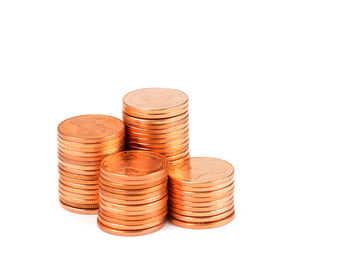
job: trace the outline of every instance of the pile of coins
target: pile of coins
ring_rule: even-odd
[[[180,163],[188,159],[190,155],[189,150],[189,128],[188,123],[189,119],[188,108],[188,98],[186,94],[180,91],[174,89],[160,88],[147,88],[131,92],[124,96],[123,101],[123,117],[126,127],[126,131],[127,145],[128,149],[137,150],[147,150],[159,153],[166,156],[171,164]]]
[[[144,235],[158,230],[162,227],[165,221],[167,213],[167,192],[168,162],[166,158],[159,154],[147,151],[126,151],[111,155],[102,160],[101,165],[99,185],[100,191],[100,207],[98,213],[98,225],[100,229],[110,234],[128,236]]]
[[[59,190],[59,197],[61,206],[67,210],[75,213],[86,214],[96,214],[99,206],[99,199],[98,184],[100,164],[101,160],[108,155],[118,152],[124,149],[124,143],[125,127],[122,121],[114,117],[103,115],[83,115],[64,120],[58,127]]]
[[[171,167],[169,171],[169,218],[171,222],[181,227],[197,229],[210,228],[221,226],[231,221],[235,214],[233,193],[234,189],[234,169],[232,165],[226,161],[214,158],[199,157],[189,158],[189,161],[179,166]]]

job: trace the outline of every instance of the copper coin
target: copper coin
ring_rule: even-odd
[[[193,229],[206,229],[219,227],[224,225],[232,221],[234,217],[235,214],[233,212],[233,214],[223,219],[216,221],[212,222],[200,223],[184,222],[176,219],[169,216],[169,221],[174,224],[181,227]]]
[[[134,190],[138,190],[142,189],[151,188],[156,186],[162,183],[167,182],[167,178],[165,179],[161,179],[151,182],[144,184],[135,184],[137,185],[130,184],[112,183],[113,182],[106,181],[102,178],[99,179],[99,184],[103,183],[102,184],[109,187],[119,189]]]
[[[171,142],[156,144],[150,143],[146,143],[139,141],[134,141],[130,139],[128,139],[128,145],[131,145],[145,148],[164,149],[175,148],[179,146],[184,144],[188,144],[189,138],[189,136],[188,135],[181,138],[178,140]]]
[[[175,198],[181,200],[193,202],[207,202],[214,201],[231,196],[233,193],[233,187],[232,187],[224,193],[219,193],[221,194],[209,197],[197,197],[185,196],[181,194],[176,193],[170,190],[169,191],[169,195],[171,198]]]
[[[224,179],[233,174],[234,170],[233,166],[229,163],[223,160],[214,158],[200,157],[193,157],[189,159],[189,163],[181,165],[181,167],[171,167],[169,170],[169,176],[172,180],[186,184],[187,184],[193,187],[199,187],[210,186],[211,183]]]
[[[99,172],[98,171],[96,175],[83,175],[71,173],[64,170],[59,167],[59,174],[72,179],[78,179],[86,181],[91,180],[91,181],[98,180],[99,176]]]
[[[91,200],[98,200],[99,196],[97,193],[97,195],[93,195],[79,194],[74,193],[66,191],[60,188],[59,189],[59,193],[60,195],[74,199]]]
[[[182,114],[168,118],[152,119],[147,119],[135,117],[128,115],[128,113],[124,112],[123,113],[123,119],[124,121],[128,121],[128,123],[139,125],[151,126],[156,125],[154,126],[160,125],[164,125],[176,122],[181,120],[187,117],[188,116],[188,112],[185,112]]]
[[[83,214],[90,215],[94,215],[98,213],[98,209],[85,209],[77,208],[67,205],[60,201],[60,203],[61,207],[68,211],[73,212],[71,213]]]
[[[188,113],[183,119],[176,121],[172,123],[166,124],[161,124],[157,125],[155,124],[151,125],[143,124],[139,124],[131,122],[128,120],[124,120],[126,126],[132,126],[132,127],[141,129],[146,130],[162,130],[172,128],[178,126],[184,125],[187,126],[189,122],[189,118]]]
[[[169,206],[169,210],[171,210],[171,212],[181,215],[191,217],[209,217],[218,215],[223,213],[233,208],[233,204],[231,204],[220,209],[204,212],[185,211],[177,209],[177,208]]]
[[[107,186],[101,183],[99,186],[99,188],[114,194],[119,194],[124,195],[135,196],[148,194],[150,193],[162,191],[167,189],[167,183],[166,181],[156,186],[149,188],[134,190],[136,189],[131,190],[125,189],[118,189]]]
[[[143,111],[139,109],[132,109],[124,104],[123,105],[123,112],[126,113],[131,116],[139,118],[148,119],[162,119],[169,118],[180,115],[189,111],[189,105],[187,101],[186,103],[181,106],[180,106],[175,109],[168,109],[161,112],[155,113],[156,112],[150,113],[146,113]]]
[[[58,135],[57,139],[59,143],[65,146],[70,146],[74,148],[89,149],[94,149],[105,148],[111,146],[116,146],[121,144],[124,140],[125,135],[125,131],[123,131],[114,139],[98,143],[79,143],[65,140]]]
[[[106,146],[97,147],[91,148],[93,147],[86,146],[78,147],[64,144],[60,142],[58,142],[58,146],[62,151],[67,152],[71,151],[75,152],[90,153],[97,153],[98,155],[102,155],[106,153],[110,153],[114,150],[119,150],[123,148],[126,142],[122,141],[117,144],[105,145]]]
[[[163,156],[159,154],[151,152],[143,151],[123,151],[109,156],[102,160],[101,165],[101,171],[121,177],[125,177],[127,179],[131,179],[148,175],[151,176],[161,174],[158,172],[164,172],[166,175],[168,171],[168,163],[167,159]]]
[[[182,183],[177,183],[169,180],[169,189],[173,189],[190,192],[208,192],[218,190],[227,186],[234,183],[234,180],[232,175],[232,178],[228,178],[228,179],[215,185],[207,187],[193,187],[180,184]]]
[[[80,189],[72,188],[61,183],[60,185],[59,183],[59,188],[67,192],[75,193],[76,194],[87,195],[91,195],[98,196],[99,194],[99,189],[93,190],[84,190]]]
[[[124,225],[141,225],[158,221],[164,221],[165,218],[167,214],[167,211],[165,211],[159,215],[141,220],[126,220],[118,219],[105,215],[100,211],[98,212],[99,216],[100,216],[105,220],[109,222]]]
[[[141,134],[152,135],[153,137],[160,136],[166,134],[179,132],[184,129],[189,128],[189,124],[187,123],[180,123],[182,124],[175,125],[172,127],[160,129],[152,128],[145,128],[135,127],[131,125],[126,124],[126,135],[128,135],[131,133],[137,133]]]
[[[64,170],[64,171],[78,175],[87,175],[94,176],[99,174],[99,170],[86,170],[71,168],[68,166],[62,165],[60,162],[58,165],[60,169]]]
[[[172,161],[180,159],[185,157],[189,157],[189,150],[186,150],[186,151],[180,154],[172,156],[167,156],[167,157],[169,161],[169,162],[173,162]]]
[[[95,204],[99,204],[98,196],[97,198],[88,199],[90,198],[84,199],[86,198],[79,198],[73,197],[70,195],[65,195],[60,192],[59,193],[59,197],[64,200],[67,201],[82,205],[87,204],[91,205]],[[65,203],[69,205],[71,204],[67,203]]]
[[[146,229],[157,225],[164,222],[166,218],[165,216],[159,220],[151,222],[147,222],[143,224],[139,225],[125,225],[117,223],[110,222],[104,219],[103,218],[100,214],[98,217],[98,218],[101,223],[106,226],[114,229],[123,230],[137,230]]]
[[[65,157],[59,154],[58,153],[58,158],[59,160],[69,164],[71,164],[79,166],[99,166],[101,162],[101,160],[91,161],[87,161],[73,160]]]
[[[153,183],[157,181],[164,181],[167,179],[167,175],[164,174],[159,176],[154,176],[153,178],[149,177],[148,179],[137,179],[135,180],[131,178],[130,180],[125,180],[124,178],[120,178],[114,177],[113,178],[109,177],[102,173],[101,173],[100,177],[100,181],[107,184],[107,186],[109,182],[110,184],[114,184],[135,185],[141,185]],[[141,176],[137,177],[140,178]]]
[[[125,129],[123,122],[117,118],[105,115],[83,115],[74,117],[68,119],[59,124],[58,129],[58,133],[60,137],[69,141],[79,142],[86,143],[94,143],[114,139],[115,135],[119,135],[119,133]]]
[[[189,127],[188,125],[183,128],[177,129],[179,130],[169,132],[161,133],[154,133],[144,132],[146,133],[139,132],[135,132],[131,130],[127,130],[127,133],[126,138],[133,139],[141,139],[158,140],[158,141],[176,138],[180,135],[187,134],[189,131]],[[155,130],[151,131],[152,132],[157,130]]]
[[[189,142],[188,140],[176,146],[169,146],[165,148],[161,149],[153,148],[140,145],[129,142],[127,147],[132,150],[140,150],[156,152],[156,153],[165,155],[177,154],[180,152],[184,152],[188,150],[189,146]]]
[[[145,214],[161,209],[167,205],[167,201],[168,197],[167,196],[162,199],[158,201],[147,204],[141,205],[122,205],[108,202],[102,199],[100,199],[100,207],[101,207],[108,212],[115,213],[115,214],[132,215],[138,215]]]
[[[86,209],[95,209],[99,207],[99,204],[98,203],[90,204],[82,204],[74,202],[75,201],[65,200],[66,199],[59,197],[61,198],[59,198],[61,202],[69,206],[77,208]]]
[[[88,201],[83,201],[83,203],[82,204],[80,200],[77,200],[69,198],[63,196],[59,196],[60,201],[61,201],[65,204],[73,207],[85,209],[94,209],[99,207],[99,205],[98,201],[94,201],[91,203]]]
[[[97,157],[92,156],[88,157],[72,155],[72,154],[66,152],[62,152],[59,148],[58,151],[58,155],[66,159],[74,160],[76,161],[91,162],[95,162],[100,161],[108,155],[95,156]]]
[[[175,208],[183,211],[200,212],[204,212],[215,211],[229,205],[233,205],[234,201],[233,197],[228,200],[219,204],[216,204],[212,206],[196,207],[183,205],[171,202],[170,199],[168,202],[169,208]]]
[[[99,170],[99,165],[89,166],[91,165],[80,165],[68,163],[64,161],[62,161],[59,157],[58,161],[60,165],[70,169],[71,170],[96,170],[94,171]]]
[[[58,150],[66,155],[76,156],[79,157],[94,158],[98,158],[114,153],[118,152],[124,149],[124,145],[118,146],[112,149],[101,151],[94,152],[90,150],[80,150],[76,151],[71,149],[65,148],[59,145],[58,146]]]
[[[161,190],[157,190],[157,191],[146,194],[140,195],[131,195],[119,194],[111,193],[103,189],[104,188],[100,186],[99,188],[99,192],[108,199],[108,198],[120,200],[140,201],[148,199],[153,198],[159,195],[163,195],[167,194],[167,188],[165,187]],[[146,200],[145,203],[147,203]]]
[[[151,139],[152,135],[151,134],[149,138],[142,138],[128,135],[127,138],[128,143],[131,142],[139,143],[145,145],[165,145],[171,143],[176,143],[184,139],[188,139],[189,137],[189,132],[188,130],[183,133],[180,134],[180,133],[171,138],[159,139]]]
[[[67,177],[64,175],[61,174],[59,175],[60,179],[61,179],[65,181],[77,184],[93,185],[97,185],[99,184],[98,179],[94,180],[85,180],[77,179],[73,179],[69,177]]]
[[[170,186],[169,187],[169,191],[170,191],[175,194],[177,194],[181,196],[191,197],[204,198],[209,198],[219,196],[226,193],[234,188],[234,184],[232,183],[228,185],[227,186],[217,190],[211,191],[199,192],[185,191],[174,188]]]
[[[130,92],[123,97],[123,108],[129,112],[134,112],[144,114],[144,116],[153,118],[155,116],[160,116],[165,117],[169,116],[168,113],[176,112],[177,110],[182,109],[188,105],[188,96],[183,92],[178,90],[166,88],[143,88],[145,89],[140,89]]]
[[[169,209],[169,215],[172,217],[184,222],[201,223],[212,222],[220,220],[225,218],[233,214],[235,210],[234,211],[234,207],[231,207],[231,209],[225,212],[214,216],[204,217],[191,217],[178,214],[173,212]]]
[[[126,222],[133,221],[137,222],[138,221],[142,221],[146,219],[153,218],[162,215],[166,215],[168,211],[167,205],[162,208],[145,214],[135,215],[126,215],[122,213],[116,213],[109,211],[104,210],[103,206],[102,208],[99,208],[99,213],[101,213],[105,216],[107,216],[111,218],[120,220],[120,222],[124,221]]]
[[[150,119],[161,119],[174,117],[182,114],[188,112],[189,108],[188,107],[188,103],[186,103],[186,104],[180,107],[175,110],[167,110],[162,113],[159,112],[158,114],[146,114],[139,111],[136,111],[132,110],[126,106],[124,104],[123,107],[123,112],[126,113],[131,116],[139,118]]]
[[[71,182],[69,182],[60,178],[59,179],[59,183],[72,188],[84,190],[96,190],[98,189],[98,185],[93,185],[79,184]]]
[[[141,200],[128,200],[126,197],[124,200],[115,198],[113,197],[108,197],[104,195],[104,194],[100,192],[100,199],[102,199],[106,202],[112,203],[120,205],[128,205],[126,206],[142,205],[158,201],[164,197],[167,196],[167,193],[159,194],[150,198],[145,199]]]
[[[156,226],[149,228],[141,230],[118,230],[110,228],[104,225],[97,219],[98,225],[101,230],[107,233],[109,233],[114,235],[125,236],[137,236],[149,234],[154,232],[157,231],[163,227],[164,223],[164,222]]]
[[[217,199],[212,201],[202,202],[193,202],[181,199],[179,199],[169,196],[169,203],[179,205],[181,205],[193,207],[211,207],[216,205],[221,204],[233,199],[233,194],[230,195],[230,196],[222,198],[223,199]]]

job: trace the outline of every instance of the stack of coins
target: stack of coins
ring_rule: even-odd
[[[221,226],[229,222],[233,219],[235,213],[233,192],[234,190],[234,169],[232,165],[225,161],[214,158],[197,157],[190,158],[188,162],[174,167],[172,166],[169,171],[169,218],[171,222],[179,226],[196,229],[211,228]]]
[[[124,143],[125,127],[122,121],[114,117],[103,115],[83,115],[64,120],[58,127],[59,190],[59,197],[61,206],[67,210],[75,213],[88,214],[97,214],[99,201],[98,184],[100,164],[101,160],[108,155],[118,152],[124,149]]]
[[[127,148],[133,150],[147,150],[159,153],[165,155],[168,159],[170,163],[179,163],[184,161],[190,157],[189,153],[188,98],[186,94],[180,91],[174,89],[160,88],[147,88],[131,92],[124,96],[123,101],[123,117],[126,127]]]
[[[125,151],[106,157],[101,163],[99,187],[100,193],[100,207],[98,213],[98,225],[100,229],[110,234],[126,236],[132,236],[148,234],[158,230],[163,226],[167,213],[167,185],[168,163],[167,159],[163,156],[159,154],[147,151]]]

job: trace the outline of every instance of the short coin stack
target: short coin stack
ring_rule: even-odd
[[[128,236],[132,236],[148,234],[158,230],[162,227],[165,221],[167,213],[167,186],[168,162],[166,158],[159,154],[147,151],[132,150],[134,151],[126,151],[111,155],[102,160],[101,165],[99,186],[100,192],[100,207],[98,213],[98,226],[105,232],[116,235]]]
[[[61,206],[67,210],[75,213],[88,214],[96,214],[98,209],[99,201],[98,184],[100,164],[101,160],[108,155],[118,152],[124,149],[124,145],[125,127],[122,121],[114,117],[103,115],[83,115],[64,120],[58,127],[59,190],[59,195]]]
[[[179,163],[188,159],[190,155],[189,151],[188,98],[186,94],[178,90],[165,88],[147,88],[131,92],[124,96],[123,101],[123,117],[126,127],[127,145],[128,149],[143,150],[147,150],[159,153],[165,155],[168,159],[170,163]]]
[[[187,228],[200,229],[217,227],[226,224],[232,220],[235,212],[234,207],[234,199],[233,195],[234,187],[234,169],[232,165],[226,161],[214,158],[198,157],[192,157],[188,162],[176,167],[170,167],[169,174],[169,218],[172,223]]]

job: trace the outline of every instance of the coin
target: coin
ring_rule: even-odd
[[[146,88],[133,91],[125,95],[123,99],[123,108],[127,110],[131,113],[137,113],[136,117],[142,116],[146,118],[157,118],[160,116],[164,118],[168,117],[172,117],[174,113],[182,112],[182,109],[187,109],[188,98],[186,94],[178,90],[166,88]]]
[[[164,223],[165,222],[160,223],[160,224],[150,228],[139,230],[118,230],[108,227],[104,225],[97,219],[98,224],[99,228],[103,231],[114,235],[125,236],[136,236],[145,235],[157,231],[163,227]]]
[[[162,208],[145,214],[135,215],[126,215],[121,212],[119,213],[114,213],[109,211],[105,211],[104,209],[100,207],[99,210],[99,212],[103,214],[105,216],[107,216],[111,218],[116,219],[120,222],[139,221],[141,221],[152,218],[162,215],[166,215],[168,213],[168,209],[166,205]]]
[[[217,215],[204,217],[193,217],[181,215],[174,212],[172,212],[169,208],[169,213],[171,217],[183,222],[200,223],[212,222],[217,221],[223,219],[233,214],[235,210],[234,211],[234,207],[230,207],[232,208],[223,213]]]
[[[87,209],[77,208],[67,205],[60,201],[60,204],[64,209],[73,213],[82,214],[90,215],[94,215],[98,213],[98,209]]]
[[[217,221],[211,222],[202,223],[184,222],[176,219],[170,216],[169,219],[170,222],[178,226],[186,228],[195,229],[206,229],[219,227],[224,225],[232,221],[234,217],[235,214],[233,212],[233,214],[223,219]]]
[[[125,128],[123,122],[118,119],[117,118],[105,115],[82,115],[80,116],[72,117],[60,123],[58,127],[58,133],[60,137],[69,141],[75,142],[88,143],[93,143],[107,141],[113,139],[117,136],[120,136],[120,134]]]
[[[222,208],[214,210],[204,212],[190,211],[181,210],[174,207],[169,207],[169,211],[173,212],[180,215],[191,217],[209,217],[218,215],[223,213],[229,210],[233,207],[233,205],[232,203]]]
[[[201,157],[192,157],[189,161],[189,163],[184,165],[180,167],[170,167],[169,171],[169,175],[170,179],[179,182],[193,186],[207,186],[216,181],[224,179],[229,176],[232,175],[234,170],[232,165],[225,161],[220,159],[215,158]]]
[[[158,221],[163,221],[167,214],[167,211],[163,211],[161,214],[151,217],[143,219],[137,220],[126,220],[114,218],[106,215],[104,215],[100,210],[99,214],[103,219],[110,222],[119,224],[124,225],[141,225],[147,223]]]
[[[104,225],[111,228],[119,230],[138,230],[150,228],[160,224],[164,222],[166,217],[164,216],[158,220],[154,221],[148,220],[144,224],[134,225],[129,225],[119,224],[118,222],[114,221],[115,222],[110,222],[104,219],[101,214],[98,216],[98,220]]]

